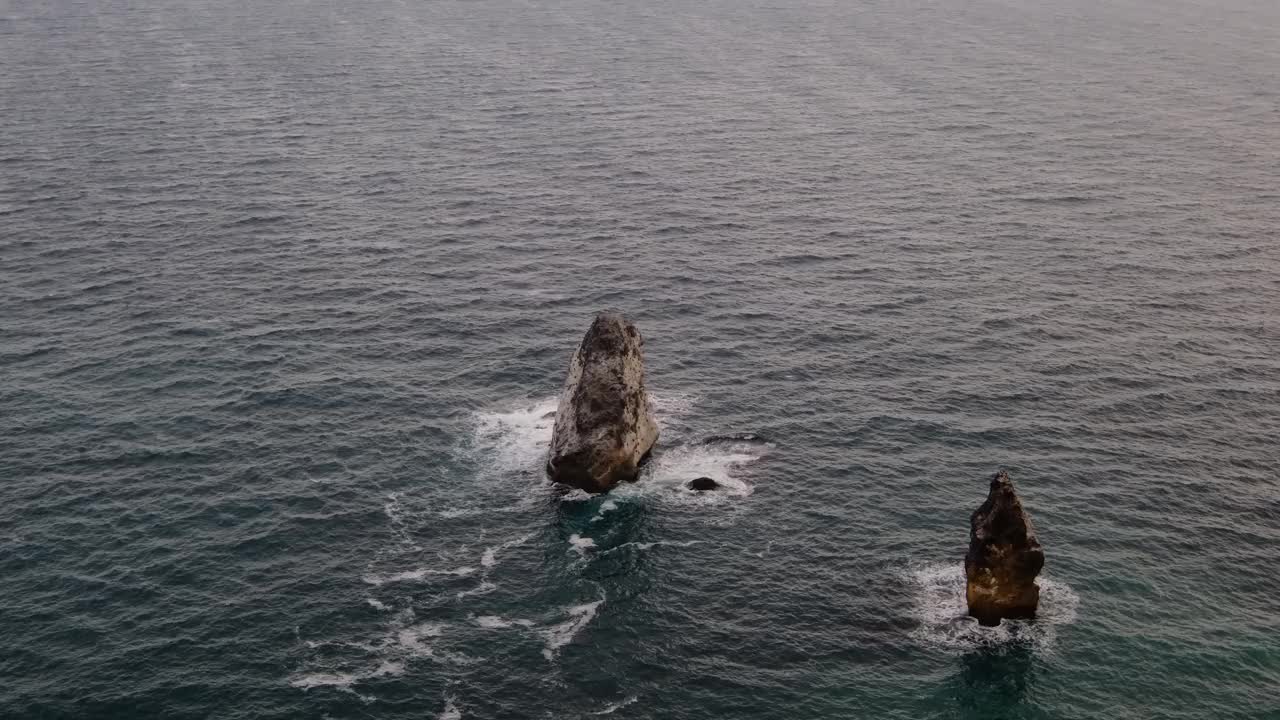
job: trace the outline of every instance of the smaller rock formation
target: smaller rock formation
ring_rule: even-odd
[[[700,477],[690,481],[686,485],[687,488],[697,491],[709,491],[717,489],[720,485],[715,480],[709,477]]]
[[[734,434],[712,435],[704,438],[702,442],[708,445],[722,443],[752,443],[761,444],[769,442],[765,438],[754,433],[736,433]]]
[[[556,413],[546,470],[552,480],[595,493],[606,492],[620,482],[635,480],[659,433],[652,406],[644,387],[643,339],[634,325],[617,313],[602,313],[597,316],[572,359]]]
[[[981,625],[995,626],[1004,618],[1027,619],[1035,617],[1039,598],[1039,588],[1034,580],[1044,565],[1044,554],[1029,517],[1024,510],[1007,473],[1002,470],[992,478],[988,498],[971,516],[971,537],[969,549],[965,559],[966,591],[969,614],[977,619]]]

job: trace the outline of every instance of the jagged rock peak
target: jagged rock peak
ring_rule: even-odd
[[[1044,565],[1044,554],[1030,518],[1023,508],[1007,472],[1001,471],[992,478],[987,499],[971,516],[970,546],[965,561],[969,613],[985,625],[994,625],[1004,618],[1033,618],[1038,606],[1039,588],[1034,580]]]
[[[604,312],[597,315],[573,356],[558,407],[546,470],[552,480],[595,492],[606,492],[619,482],[634,480],[658,436],[658,429],[652,406],[644,385],[643,338],[635,326],[619,313]]]

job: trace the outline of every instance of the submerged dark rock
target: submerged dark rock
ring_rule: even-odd
[[[708,436],[702,440],[703,444],[734,443],[740,442],[745,443],[764,443],[768,442],[766,438],[754,433],[738,433],[734,434],[725,434]]]
[[[971,516],[971,540],[965,563],[967,585],[966,594],[969,613],[983,625],[998,625],[1001,619],[1026,619],[1035,617],[1039,598],[1039,587],[1034,580],[1044,565],[1044,554],[1029,517],[1024,510],[1007,473],[1002,470],[992,478],[988,498]]]
[[[634,480],[658,437],[658,428],[651,403],[644,386],[643,339],[635,326],[618,313],[602,313],[597,316],[572,359],[557,411],[546,469],[551,480],[594,492],[606,492],[620,482]]]
[[[686,485],[689,489],[697,491],[709,491],[717,489],[720,485],[715,480],[709,477],[700,477],[690,481]]]

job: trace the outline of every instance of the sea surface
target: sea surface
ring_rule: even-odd
[[[292,719],[946,719],[1277,720],[1280,706],[1280,2],[1253,0],[0,0],[0,717],[5,720]],[[541,473],[557,395],[576,343],[600,309],[622,310],[641,328],[662,437],[641,480],[604,497],[556,491]],[[998,469],[1008,468],[1046,548],[1041,617],[986,629],[965,618],[962,565],[970,517]],[[682,484],[705,474],[726,487],[700,496]]]

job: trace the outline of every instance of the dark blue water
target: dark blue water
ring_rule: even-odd
[[[1280,6],[1271,0],[912,0],[396,1],[0,0],[0,717],[7,718],[753,718],[1280,718],[1280,177]],[[593,312],[623,310],[647,336],[648,377],[664,432],[646,477],[608,497],[558,496],[540,473],[556,391]],[[1047,551],[1041,618],[982,630],[964,617],[962,570],[969,518],[998,468],[1009,468]],[[680,485],[707,474],[727,488],[700,498]]]

